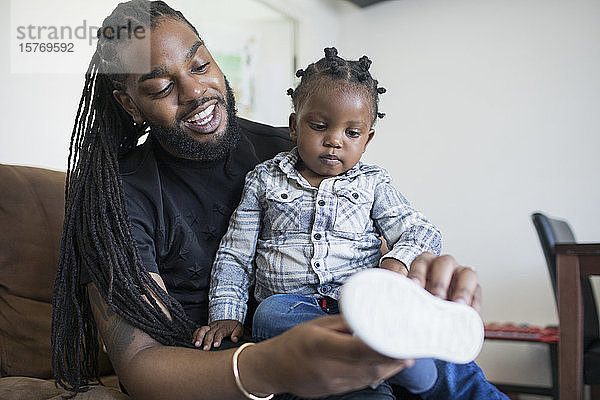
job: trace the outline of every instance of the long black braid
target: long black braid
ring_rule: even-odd
[[[379,102],[379,94],[385,93],[386,89],[378,86],[378,81],[374,79],[369,71],[372,62],[367,56],[363,56],[357,61],[344,59],[338,56],[337,49],[334,47],[324,49],[325,56],[316,62],[310,64],[304,69],[300,69],[296,72],[296,76],[301,79],[296,89],[289,88],[286,93],[291,96],[294,110],[298,110],[299,105],[303,103],[311,92],[316,88],[325,83],[324,80],[343,80],[359,88],[366,89],[366,93],[372,98],[372,108],[373,124],[377,118],[383,118],[385,114],[379,112],[378,106]]]
[[[92,314],[86,286],[79,283],[82,271],[86,271],[104,300],[114,312],[161,343],[167,345],[191,346],[194,325],[178,302],[166,293],[147,273],[141,261],[131,230],[126,208],[126,200],[119,174],[118,157],[136,145],[138,138],[145,130],[145,126],[136,126],[131,116],[117,103],[112,94],[113,90],[124,90],[125,74],[110,72],[117,70],[119,41],[103,39],[100,34],[97,47],[85,76],[85,82],[71,138],[65,192],[65,216],[58,268],[54,287],[52,333],[52,360],[56,382],[66,389],[76,392],[86,391],[89,384],[99,382],[98,354],[99,350],[97,327]],[[110,16],[105,19],[103,26],[126,26],[128,21],[152,29],[165,17],[184,21],[197,33],[193,26],[179,13],[161,1],[135,0],[119,4]],[[155,297],[168,308],[171,320],[162,311]]]

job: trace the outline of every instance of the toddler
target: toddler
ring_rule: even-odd
[[[297,147],[259,165],[247,175],[241,202],[233,214],[213,265],[209,298],[209,326],[198,329],[194,336],[195,345],[206,350],[220,345],[223,338],[230,337],[235,343],[241,338],[250,287],[254,284],[254,295],[259,304],[253,319],[253,337],[257,340],[265,340],[307,320],[338,311],[337,302],[341,287],[350,276],[362,270],[379,267],[406,275],[413,259],[425,251],[439,255],[442,235],[421,213],[415,210],[391,183],[387,171],[377,166],[364,164],[359,160],[376,133],[373,128],[377,118],[384,117],[378,110],[379,95],[386,92],[369,73],[371,62],[365,55],[357,61],[341,59],[334,48],[326,48],[324,58],[297,72],[301,80],[295,90],[289,89],[295,111],[289,117],[290,135]],[[413,365],[392,378],[413,393],[424,392],[432,386],[438,374],[432,359],[417,359]],[[382,257],[381,236],[391,250]]]

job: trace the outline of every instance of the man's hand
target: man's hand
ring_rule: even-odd
[[[280,335],[258,344],[270,351],[268,370],[262,374],[270,377],[271,382],[278,385],[278,392],[288,392],[304,398],[322,397],[328,395],[343,393],[360,389],[370,385],[377,384],[404,369],[413,365],[413,360],[400,360],[389,358],[378,353],[356,337],[350,334],[340,314],[321,317],[296,326]],[[257,350],[258,346],[249,347],[249,352]],[[258,368],[252,368],[257,372],[262,371]]]
[[[470,305],[480,313],[481,308],[481,288],[479,284],[476,272],[471,268],[459,265],[453,257],[449,255],[437,256],[427,252],[420,255],[412,262],[408,276],[413,279],[431,293],[443,299],[460,302]]]
[[[202,350],[210,350],[211,346],[219,347],[223,338],[231,336],[232,342],[237,343],[241,337],[243,332],[243,326],[238,320],[220,320],[210,323],[209,326],[204,326],[198,329],[194,333],[194,344],[197,348],[203,345]]]

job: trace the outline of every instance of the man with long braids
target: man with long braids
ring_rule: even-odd
[[[220,399],[271,398],[270,393],[290,393],[302,397],[316,397],[358,390],[394,375],[405,367],[405,361],[384,357],[350,334],[340,316],[326,316],[297,326],[279,336],[244,348],[205,352],[192,348],[193,329],[207,323],[207,295],[211,264],[229,218],[240,199],[245,174],[260,162],[292,146],[277,129],[236,118],[234,100],[225,78],[192,25],[181,14],[160,1],[136,0],[119,4],[103,23],[103,32],[89,66],[71,140],[66,189],[65,220],[53,300],[52,347],[56,383],[75,392],[82,392],[98,380],[98,353],[103,342],[122,385],[135,399]],[[475,272],[457,264],[453,257],[424,253],[412,261],[410,275],[437,296],[480,307],[480,291]],[[481,371],[461,372],[462,382],[449,378],[461,367],[449,365],[438,376],[439,399],[449,386],[472,382]],[[115,35],[111,28],[129,25],[145,27],[144,39]],[[139,62],[148,58],[151,66],[140,73]],[[136,147],[138,137],[149,131],[145,144]]]

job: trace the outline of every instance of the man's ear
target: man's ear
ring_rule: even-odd
[[[131,98],[126,92],[117,90],[113,90],[113,96],[115,99],[123,108],[128,114],[130,114],[136,124],[143,124],[143,119],[139,110]]]
[[[290,137],[295,143],[297,140],[297,124],[296,115],[295,113],[291,113],[289,117],[289,127]]]
[[[364,146],[363,153],[366,151],[368,145],[373,138],[375,133],[375,130],[373,129],[371,129],[368,134],[368,138]]]

